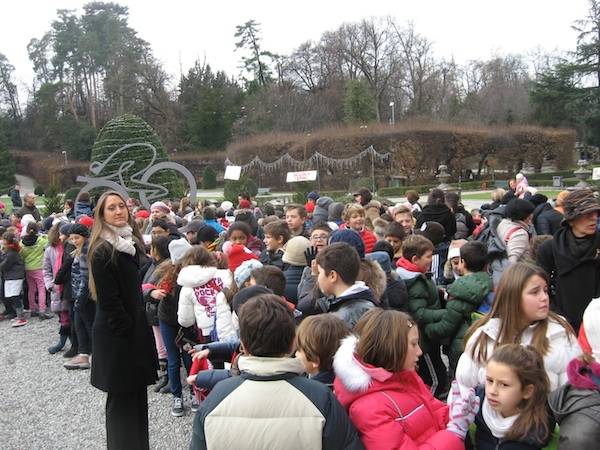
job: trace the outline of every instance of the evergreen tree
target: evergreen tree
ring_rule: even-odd
[[[203,189],[213,189],[217,187],[216,173],[212,167],[208,166],[204,169],[202,177],[202,183]]]
[[[15,184],[15,163],[11,153],[8,148],[7,141],[3,129],[0,129],[0,162],[1,160],[0,169],[0,193],[8,193],[9,189]]]
[[[359,80],[349,80],[346,86],[346,92],[344,100],[344,120],[348,123],[360,122],[364,123],[374,120],[376,117],[374,98],[370,92],[367,84]]]

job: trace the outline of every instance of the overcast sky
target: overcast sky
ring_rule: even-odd
[[[341,1],[319,0],[290,1],[236,0],[199,1],[195,0],[117,0],[117,3],[129,6],[129,23],[141,37],[150,43],[156,56],[163,62],[168,72],[176,77],[179,73],[180,59],[185,73],[198,57],[203,58],[216,70],[221,69],[235,76],[239,75],[240,53],[235,51],[234,27],[252,18],[261,23],[264,49],[285,55],[306,40],[317,40],[324,31],[336,29],[343,22],[357,21],[365,17],[393,15],[399,23],[413,22],[417,31],[432,40],[436,57],[453,58],[460,63],[473,59],[485,59],[491,56],[518,53],[525,54],[538,48],[548,51],[569,51],[575,48],[576,34],[571,28],[574,21],[585,16],[588,8],[587,0],[387,0],[349,0]],[[31,38],[40,37],[49,29],[58,9],[80,9],[87,2],[71,0],[9,0],[1,3],[0,52],[4,53],[15,67],[20,87],[31,84],[33,74],[26,47]]]

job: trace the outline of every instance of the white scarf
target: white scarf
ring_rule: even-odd
[[[494,437],[501,439],[506,435],[516,420],[519,416],[519,414],[507,417],[504,417],[490,406],[486,398],[484,398],[482,409],[482,415],[486,425],[489,427]]]
[[[135,255],[136,251],[132,236],[133,230],[128,224],[122,227],[116,227],[109,224],[105,224],[112,232],[106,230],[102,230],[101,237],[112,245],[118,251],[129,254],[133,256]]]

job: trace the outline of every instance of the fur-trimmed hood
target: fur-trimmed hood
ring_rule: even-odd
[[[374,300],[377,305],[381,304],[381,299],[385,292],[387,285],[387,277],[381,266],[376,261],[366,260],[361,261],[360,271],[358,279],[364,282],[370,289],[373,295]]]

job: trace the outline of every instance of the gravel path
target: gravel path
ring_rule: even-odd
[[[105,394],[91,386],[89,382],[90,370],[67,371],[62,365],[65,361],[61,353],[50,355],[46,349],[58,339],[58,322],[56,318],[44,321],[34,318],[24,327],[13,329],[7,321],[0,322],[0,446],[3,450],[42,449],[105,449]],[[175,418],[170,415],[171,396],[167,394],[156,394],[149,388],[149,411],[150,445],[151,449],[188,449],[192,431],[193,415],[189,408],[189,398],[185,397],[186,413],[184,417]]]

